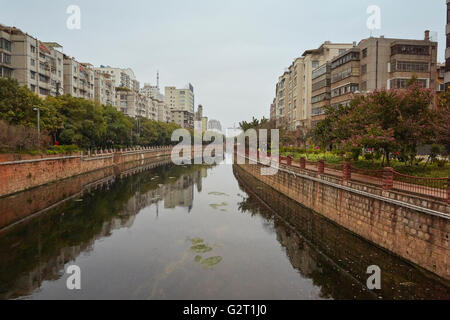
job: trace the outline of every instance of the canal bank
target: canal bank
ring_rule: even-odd
[[[334,176],[303,170],[282,164],[275,175],[261,175],[261,169],[268,166],[257,164],[243,164],[239,166],[249,174],[300,204],[305,206],[369,241],[445,279],[450,281],[450,207],[445,203],[441,203],[409,194],[383,190],[372,185],[351,181],[344,181]],[[246,155],[239,155],[241,162],[244,157],[248,160]]]
[[[5,161],[0,162],[0,197],[9,195],[53,182],[73,177],[98,170],[112,167],[131,162],[153,159],[170,155],[171,147],[156,147],[154,148],[139,148],[116,150],[102,150],[98,152],[85,154],[81,152],[75,155],[35,156],[25,156],[17,155],[8,157],[3,157]]]
[[[51,207],[42,214],[35,214],[0,233],[0,299],[133,299],[450,299],[448,287],[428,273],[377,247],[288,198],[236,167],[221,165],[213,167],[197,166],[175,166],[163,163],[154,167],[140,166],[139,162],[130,165],[111,179],[109,169],[105,170],[106,183],[104,178],[86,184],[81,193]],[[58,183],[27,190],[23,199],[44,199],[53,193],[63,197],[67,189],[58,189]],[[382,270],[382,290],[369,291],[366,286],[366,267],[378,263]],[[78,265],[82,270],[81,290],[69,291],[66,286],[68,275],[65,271],[69,265]],[[15,198],[23,194],[19,193],[9,197],[0,198],[0,207],[8,207],[20,212],[23,208]],[[15,202],[16,206],[2,204],[2,200]],[[76,181],[76,177],[66,181]]]

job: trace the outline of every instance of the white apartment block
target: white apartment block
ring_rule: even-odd
[[[138,91],[142,94],[153,99],[157,99],[161,101],[164,101],[164,95],[161,94],[158,86],[153,86],[147,83]]]
[[[157,106],[151,99],[132,90],[126,90],[120,89],[116,91],[116,108],[120,111],[129,116],[135,118],[141,117],[157,121],[158,116],[157,111]]]
[[[311,101],[312,83],[312,71],[321,65],[329,61],[353,46],[353,44],[338,44],[327,41],[320,46],[319,48],[305,51],[301,57],[296,58],[289,68],[279,78],[276,87],[276,94],[274,110],[278,127],[284,127],[293,130],[300,128],[308,130],[311,126],[311,113],[312,105]]]
[[[120,87],[127,88],[134,91],[139,92],[140,83],[136,79],[135,74],[131,68],[122,69],[124,68],[116,68],[108,66],[101,66],[93,70],[103,73],[109,74],[113,79],[115,83],[116,87]]]
[[[10,77],[16,79],[20,85],[26,86],[32,91],[43,97],[50,95],[55,96],[63,94],[63,55],[58,49],[62,47],[56,43],[44,43],[14,27],[7,27],[0,24],[0,77]]]
[[[108,105],[115,106],[116,95],[115,91],[115,82],[111,75],[97,71],[94,71],[94,100],[99,103],[103,105]]]
[[[91,65],[87,63],[81,63],[72,58],[68,56],[64,55],[64,93],[69,94],[77,98],[82,98],[94,101],[94,72]]]
[[[165,100],[166,104],[170,110],[175,111],[186,111],[190,113],[194,114],[194,104],[195,100],[194,91],[193,85],[189,84],[186,88],[182,89],[178,89],[175,87],[165,87]]]
[[[157,111],[158,116],[157,121],[168,123],[173,122],[172,115],[171,111],[165,103],[165,102],[161,100],[156,99],[155,98],[154,103],[156,103],[158,112]]]

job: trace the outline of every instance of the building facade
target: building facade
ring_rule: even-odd
[[[328,62],[315,69],[312,73],[312,80],[311,117],[311,127],[314,127],[317,123],[325,118],[325,106],[330,105],[331,95],[331,64]]]
[[[194,105],[195,99],[193,86],[190,83],[186,88],[180,89],[176,89],[178,88],[172,86],[168,87],[165,87],[165,101],[170,110],[185,111],[189,112],[194,114]]]
[[[28,87],[30,90],[43,97],[51,95],[56,96],[64,93],[63,84],[63,54],[58,50],[62,47],[56,43],[44,43],[14,27],[7,27],[0,24],[0,76],[6,78],[13,78],[17,80],[20,85]]]
[[[64,93],[69,94],[77,98],[82,98],[94,101],[94,72],[91,65],[87,63],[81,63],[70,57],[64,54]]]
[[[382,89],[394,89],[405,88],[409,80],[415,75],[423,87],[437,90],[437,42],[430,40],[430,31],[425,31],[425,36],[423,40],[419,40],[378,38],[370,37],[352,45],[344,44],[333,44],[326,42],[316,50],[308,50],[289,67],[278,80],[276,87],[276,96],[271,111],[271,119],[275,117],[277,127],[293,130],[300,129],[307,131],[324,118],[324,108],[328,103],[332,106],[344,105],[350,102],[354,94],[363,94]]]
[[[280,127],[292,130],[300,129],[307,130],[311,127],[312,105],[312,71],[318,67],[329,61],[352,46],[352,44],[338,44],[327,41],[320,46],[319,48],[305,51],[301,57],[296,58],[289,68],[279,77],[276,87],[276,95],[274,103],[275,105],[274,109],[277,127]]]
[[[115,88],[115,83],[113,78],[109,74],[98,72],[100,71],[94,71],[94,100],[99,103],[103,105],[109,105],[114,106],[116,105],[115,101],[116,97]]]
[[[381,89],[398,89],[405,88],[408,81],[413,75],[417,77],[422,86],[428,88],[435,90],[436,86],[436,77],[437,55],[438,43],[431,41],[429,31],[425,31],[425,35],[424,40],[394,39],[386,38],[382,37],[378,38],[368,38],[361,41],[358,45],[360,52],[361,73],[360,86],[360,92],[365,93]]]
[[[127,88],[134,91],[139,92],[140,86],[139,81],[137,81],[134,73],[131,68],[116,68],[108,66],[103,66],[103,65],[97,68],[94,68],[94,70],[99,72],[109,74],[113,79],[116,86],[117,87]]]
[[[123,113],[131,117],[136,118],[140,117],[149,119],[157,121],[157,106],[153,103],[151,99],[132,90],[123,88],[121,89],[116,89],[116,108]]]
[[[172,121],[181,127],[187,129],[194,129],[194,114],[188,111],[182,110],[171,110],[171,115]]]
[[[360,83],[360,53],[359,48],[355,47],[346,51],[331,61],[331,68],[330,66],[331,74],[331,89],[330,104],[331,106],[348,105],[352,98],[354,93],[358,92]]]

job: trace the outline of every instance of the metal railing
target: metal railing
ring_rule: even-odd
[[[327,163],[323,160],[315,162],[310,161],[303,157],[298,161],[289,156],[279,156],[280,165],[302,170],[338,177],[343,181],[355,181],[373,184],[386,190],[394,190],[408,193],[412,193],[424,196],[432,197],[446,202],[450,205],[450,178],[429,178],[405,175],[396,171],[391,168],[375,169],[364,169],[356,167],[347,162],[338,164],[334,163]],[[247,149],[245,154],[255,160],[259,158],[256,153],[249,154]]]

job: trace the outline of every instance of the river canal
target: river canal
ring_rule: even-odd
[[[0,299],[434,299],[450,299],[449,287],[443,282],[424,271],[350,233],[311,211],[300,206],[249,176],[237,166],[221,165],[212,167],[196,166],[177,167],[166,163],[154,168],[144,167],[129,174],[107,172],[101,176],[102,182],[92,187],[78,178],[0,199],[0,212],[13,218],[0,220]],[[366,268],[371,265],[378,265],[382,271],[381,290],[370,291],[366,287]],[[69,265],[79,266],[81,271],[81,290],[67,290],[66,282],[69,275],[65,272]],[[50,205],[49,197],[59,202],[47,209],[41,207]],[[14,216],[21,216],[12,224]]]

